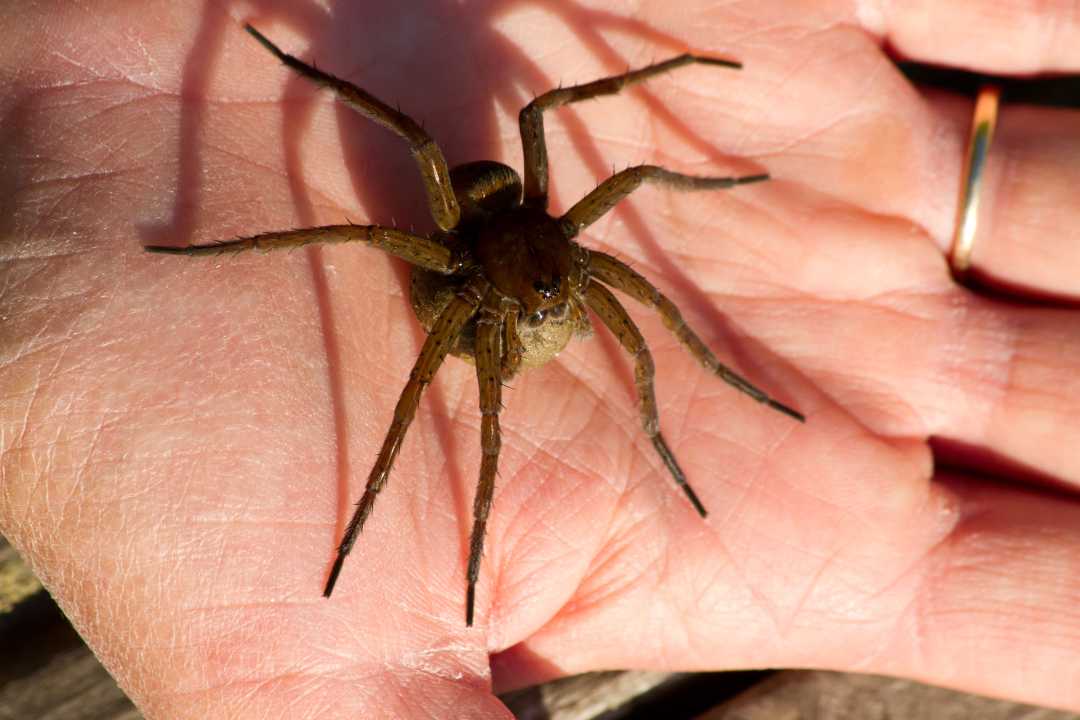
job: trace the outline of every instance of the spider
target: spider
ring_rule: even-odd
[[[650,165],[639,165],[613,174],[558,218],[547,214],[548,161],[542,120],[545,110],[600,96],[617,94],[622,88],[691,64],[740,69],[739,62],[687,54],[594,82],[551,90],[526,105],[518,115],[524,153],[524,182],[514,169],[495,161],[475,161],[449,169],[437,143],[412,119],[366,91],[287,54],[250,24],[244,29],[290,69],[318,85],[332,90],[341,102],[405,139],[418,167],[436,229],[427,237],[385,226],[345,224],[265,233],[204,246],[146,246],[146,251],[192,256],[298,247],[314,243],[363,242],[412,264],[411,303],[428,335],[395,408],[393,419],[359,502],[343,536],[323,594],[330,597],[344,563],[389,476],[425,387],[430,383],[448,353],[475,362],[479,390],[482,460],[474,507],[468,564],[465,617],[467,627],[473,624],[476,587],[500,450],[501,384],[524,367],[541,366],[561,351],[573,336],[590,332],[589,308],[633,358],[642,426],[669,472],[702,518],[707,514],[660,432],[654,389],[654,363],[641,332],[608,287],[615,288],[658,313],[676,338],[707,371],[754,399],[803,423],[803,414],[775,400],[721,363],[684,321],[677,307],[646,279],[614,256],[582,247],[573,239],[643,183],[654,183],[681,191],[721,189],[768,180],[767,174],[732,177],[694,177]]]

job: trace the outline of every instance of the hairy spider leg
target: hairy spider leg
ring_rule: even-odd
[[[519,112],[519,124],[524,154],[524,191],[525,203],[546,208],[548,199],[548,160],[544,132],[543,112],[549,109],[597,97],[616,94],[627,86],[639,83],[661,74],[695,63],[727,68],[740,69],[742,64],[733,61],[686,54],[636,70],[578,85],[551,90],[536,98]]]
[[[768,174],[734,177],[702,177],[685,175],[652,165],[641,165],[624,169],[606,179],[568,210],[559,220],[568,238],[572,238],[612,209],[615,205],[644,183],[657,184],[677,191],[695,191],[732,188],[736,186],[769,180]]]
[[[633,359],[635,364],[635,384],[639,399],[639,408],[643,428],[677,484],[681,487],[696,510],[703,518],[708,514],[690,484],[659,430],[659,417],[654,388],[655,367],[651,354],[641,333],[624,308],[610,291],[598,282],[592,281],[586,286],[585,299],[587,304],[599,317]]]
[[[481,415],[481,444],[482,454],[480,475],[474,502],[473,521],[467,570],[466,625],[473,626],[475,594],[488,518],[492,502],[499,455],[501,447],[501,433],[499,423],[499,413],[501,409],[501,374],[503,318],[508,312],[503,306],[502,295],[492,288],[479,312],[476,324],[475,356]]]
[[[453,273],[457,268],[450,249],[438,242],[425,237],[391,228],[374,225],[349,225],[327,226],[267,233],[201,246],[144,246],[146,252],[192,256],[211,256],[255,250],[262,251],[296,248],[306,245],[319,243],[334,244],[361,242],[400,258],[414,265],[443,274]]]
[[[590,250],[589,269],[591,276],[625,293],[645,306],[658,312],[665,325],[688,351],[709,371],[740,391],[762,403],[801,422],[805,422],[805,415],[771,398],[764,392],[718,361],[713,353],[685,322],[677,307],[645,278],[624,263],[608,254]]]
[[[393,108],[359,87],[309,65],[286,53],[248,23],[244,28],[290,69],[318,85],[332,90],[343,103],[406,140],[420,172],[428,199],[431,214],[437,226],[446,232],[457,226],[460,218],[460,210],[451,182],[448,167],[441,149],[424,129],[409,116]]]
[[[488,283],[477,277],[464,287],[448,304],[436,321],[422,348],[396,406],[393,420],[374,466],[371,471],[362,497],[346,529],[324,591],[325,598],[330,596],[345,560],[372,509],[377,496],[384,487],[408,429],[414,417],[423,390],[431,381],[463,328],[476,312],[488,289]]]
[[[501,370],[502,379],[509,379],[515,376],[520,368],[524,354],[524,348],[517,331],[518,315],[518,308],[505,313],[503,328],[503,345],[504,349]]]

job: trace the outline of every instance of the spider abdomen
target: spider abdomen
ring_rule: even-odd
[[[543,365],[555,357],[575,335],[587,335],[591,329],[587,314],[576,298],[572,297],[563,313],[544,313],[542,322],[533,324],[524,319],[516,325],[517,336],[522,350],[522,367],[537,367]],[[448,276],[414,267],[411,271],[410,300],[416,316],[426,331],[430,332],[439,316],[464,284],[466,276]],[[476,321],[475,317],[464,326],[450,353],[471,363],[475,361]],[[501,349],[505,357],[507,348]]]

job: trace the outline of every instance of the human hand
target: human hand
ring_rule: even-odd
[[[631,19],[593,9],[508,4],[464,16],[457,4],[295,10],[252,4],[141,3],[139,10],[65,5],[22,8],[3,60],[3,217],[0,528],[22,550],[103,661],[149,717],[506,716],[489,686],[489,662],[497,688],[600,667],[709,668],[812,666],[896,674],[1019,699],[1077,708],[1080,574],[1080,460],[1070,451],[1079,427],[1076,312],[988,299],[952,283],[945,262],[971,102],[912,90],[880,51],[883,36],[909,57],[1006,72],[1077,68],[1078,27],[1005,17],[981,24],[953,2],[954,22],[910,10],[882,19],[841,7],[685,4],[675,24],[658,2]],[[475,629],[463,627],[464,564],[480,444],[474,370],[449,359],[428,391],[392,475],[330,601],[320,595],[339,534],[377,450],[422,337],[407,305],[404,265],[361,247],[209,260],[148,257],[141,245],[201,243],[262,231],[350,220],[428,224],[416,171],[401,143],[292,78],[239,28],[249,18],[278,43],[421,117],[454,163],[490,156],[520,168],[516,109],[551,86],[591,80],[689,48],[743,60],[743,73],[692,67],[616,97],[547,115],[554,209],[566,208],[618,165],[652,162],[699,175],[770,170],[774,182],[722,193],[685,195],[643,188],[581,239],[629,259],[667,293],[721,358],[809,416],[805,427],[758,406],[702,372],[653,316],[630,307],[654,353],[664,432],[711,516],[701,521],[672,483],[640,431],[627,359],[603,329],[504,392],[502,469],[487,539]],[[1075,113],[1004,108],[975,263],[1035,292],[1077,297],[1076,160],[1080,150]],[[962,471],[934,474],[928,437],[964,445],[974,462]],[[1053,38],[1021,29],[1057,27]]]

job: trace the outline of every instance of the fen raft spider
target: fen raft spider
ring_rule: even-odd
[[[329,598],[344,563],[388,478],[422,394],[448,353],[475,361],[480,393],[482,461],[474,506],[467,574],[466,625],[473,625],[475,593],[501,443],[499,424],[502,382],[524,367],[540,366],[550,360],[576,335],[586,334],[590,327],[586,308],[591,309],[633,358],[642,427],[669,471],[702,518],[707,514],[660,432],[654,389],[654,364],[641,332],[607,286],[613,287],[658,313],[667,327],[704,368],[746,395],[801,422],[804,415],[772,398],[721,363],[684,321],[677,307],[642,276],[612,255],[586,249],[572,239],[645,182],[683,191],[721,189],[768,180],[765,174],[737,177],[695,177],[644,164],[615,173],[558,218],[547,214],[548,163],[542,115],[548,109],[618,92],[625,87],[693,63],[739,69],[738,62],[686,54],[646,67],[581,85],[555,89],[536,98],[520,112],[519,121],[524,153],[524,183],[512,168],[494,161],[469,162],[449,170],[439,146],[415,121],[360,88],[288,55],[249,24],[244,29],[288,67],[319,86],[332,90],[341,102],[405,139],[416,162],[437,230],[427,237],[384,226],[347,224],[265,233],[204,246],[146,246],[149,252],[196,256],[298,247],[308,244],[362,242],[413,264],[410,301],[428,335],[395,409],[392,422],[354,514],[347,526],[323,594]]]

